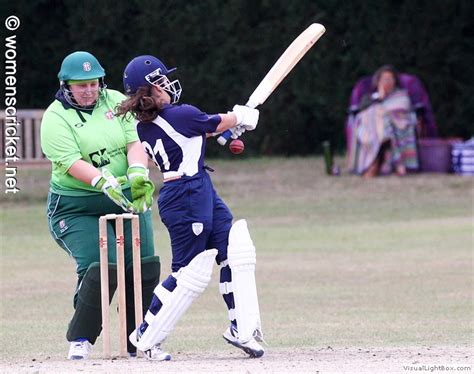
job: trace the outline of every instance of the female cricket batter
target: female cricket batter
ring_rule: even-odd
[[[221,292],[228,308],[231,324],[224,334],[224,338],[230,343],[242,349],[252,357],[261,357],[265,352],[252,335],[246,342],[239,339],[237,329],[238,318],[234,314],[234,296],[230,286],[233,274],[227,260],[227,250],[233,217],[227,206],[215,191],[204,164],[204,155],[207,136],[231,129],[234,138],[241,135],[243,131],[254,130],[258,122],[259,110],[239,105],[234,106],[232,113],[209,115],[190,105],[176,105],[182,90],[178,80],[170,81],[166,76],[176,68],[168,69],[157,57],[147,55],[134,58],[127,66],[124,72],[124,86],[128,99],[121,104],[117,112],[119,116],[127,117],[132,113],[138,121],[137,130],[141,142],[147,153],[163,174],[164,182],[160,191],[158,203],[160,216],[170,235],[172,251],[172,274],[157,287],[144,322],[137,331],[130,335],[130,341],[142,351],[153,345],[159,346],[191,303],[206,287],[212,271],[212,264],[215,259],[221,268],[220,278]]]
[[[115,116],[114,109],[125,97],[120,93],[106,88],[104,81],[105,71],[93,55],[83,51],[77,51],[67,56],[63,61],[58,75],[60,86],[54,101],[45,111],[41,126],[41,144],[43,152],[52,163],[52,173],[47,208],[49,230],[58,245],[76,260],[77,286],[73,299],[74,313],[67,332],[67,340],[71,343],[67,359],[86,359],[101,330],[99,243],[98,221],[100,216],[111,213],[119,214],[128,211],[139,212],[141,244],[143,301],[144,309],[149,305],[155,287],[159,282],[160,266],[159,257],[155,257],[150,206],[152,202],[153,184],[148,180],[147,157],[139,141],[134,125]],[[131,228],[129,219],[124,221],[126,257],[127,317],[127,329],[131,332],[134,328],[133,282],[131,260]],[[116,241],[114,234],[115,225],[110,221],[108,229],[109,263],[116,263],[115,248],[111,248]],[[116,288],[116,271],[110,270],[110,299]],[[128,176],[128,181],[121,187],[115,176]],[[136,349],[130,343],[127,350],[134,356]],[[149,355],[155,357],[162,352],[149,351]],[[133,205],[130,201],[132,194],[135,198]]]

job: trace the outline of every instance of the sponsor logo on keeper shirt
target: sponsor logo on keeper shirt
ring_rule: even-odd
[[[107,153],[107,151],[105,148],[89,154],[89,156],[91,160],[94,167],[99,168],[107,165],[110,164],[110,159]]]

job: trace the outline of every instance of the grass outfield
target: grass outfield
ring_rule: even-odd
[[[403,178],[389,177],[366,180],[353,176],[329,177],[323,174],[323,163],[321,158],[283,158],[209,162],[217,170],[212,176],[217,190],[231,208],[236,218],[246,218],[257,249],[257,278],[264,334],[270,348],[313,347],[366,347],[469,346],[473,344],[473,178],[448,175],[422,174]],[[72,311],[72,295],[75,285],[74,263],[52,240],[47,230],[44,201],[48,178],[48,169],[24,169],[20,167],[18,185],[22,190],[14,199],[1,197],[1,336],[2,360],[64,359],[68,348],[65,333]],[[214,268],[212,283],[179,323],[166,343],[169,351],[232,351],[220,336],[227,325],[225,306],[218,292],[218,270]],[[168,237],[155,212],[155,239],[158,253],[162,258],[162,274],[168,274],[170,258]],[[93,355],[99,358],[101,340]],[[112,338],[117,337],[115,319]]]

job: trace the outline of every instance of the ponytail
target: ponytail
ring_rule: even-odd
[[[153,95],[152,86],[143,86],[138,89],[136,93],[129,97],[116,107],[116,116],[125,116],[128,114],[132,114],[135,118],[141,122],[151,122],[156,118],[163,107],[164,103],[158,101],[155,95]]]

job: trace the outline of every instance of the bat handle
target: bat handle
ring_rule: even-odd
[[[230,130],[227,130],[224,132],[218,137],[217,142],[222,146],[224,146],[227,142],[230,137],[231,137],[232,133]]]

